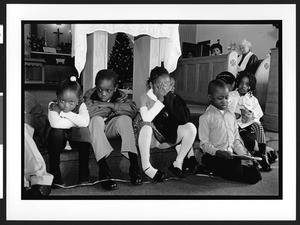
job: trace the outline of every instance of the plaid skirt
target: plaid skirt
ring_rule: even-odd
[[[145,122],[143,121],[140,113],[139,112],[133,121],[133,129],[136,142],[137,146],[138,144],[138,139],[141,128],[145,125],[152,127],[154,136],[158,142],[163,143],[170,142],[160,133],[152,122]]]

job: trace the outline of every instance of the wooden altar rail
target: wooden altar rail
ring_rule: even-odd
[[[194,103],[198,104],[207,105],[208,103],[207,97],[208,83],[217,76],[220,72],[228,70],[228,55],[221,55],[219,56],[198,57],[194,58],[180,59],[178,62],[177,69],[173,72],[175,76],[176,82],[176,92],[181,95],[184,100],[189,103]]]

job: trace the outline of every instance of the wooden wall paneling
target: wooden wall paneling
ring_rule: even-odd
[[[217,62],[213,63],[212,61],[213,67],[212,75],[211,79],[215,79],[218,74],[224,71],[224,68],[226,68],[226,62]]]
[[[185,89],[185,76],[186,78],[184,71],[184,65],[182,64],[178,64],[177,69],[174,71],[176,83],[176,92],[184,91]]]
[[[278,106],[279,102],[278,101],[279,93],[278,78],[279,74],[278,59],[278,50],[279,49],[275,48],[271,50],[271,60],[270,65],[269,80],[268,84],[266,101],[265,114],[263,118],[263,123],[265,128],[273,131],[277,131],[278,133],[278,122],[279,124],[278,115]]]
[[[199,85],[198,98],[198,103],[206,104],[207,100],[207,85],[209,81],[211,78],[210,71],[211,69],[209,64],[207,63],[199,63],[199,80],[198,87]]]
[[[187,67],[187,90],[191,95],[195,93],[196,87],[194,86],[196,86],[195,82],[196,78],[196,64],[188,64]]]

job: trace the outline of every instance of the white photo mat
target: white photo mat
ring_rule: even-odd
[[[35,5],[7,4],[7,11],[7,93],[7,147],[7,166],[6,173],[7,181],[6,185],[7,195],[7,220],[294,220],[296,216],[296,126],[295,120],[296,116],[296,93],[295,86],[296,72],[295,29],[296,5],[290,5],[190,5],[60,5]],[[21,131],[23,127],[21,123],[21,57],[22,53],[21,44],[21,24],[22,20],[105,20],[238,20],[282,20],[283,30],[282,40],[283,80],[283,103],[282,108],[287,110],[283,110],[283,149],[288,151],[283,151],[283,199],[275,200],[21,200]],[[252,209],[250,215],[247,209]]]

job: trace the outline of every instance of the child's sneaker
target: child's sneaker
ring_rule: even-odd
[[[269,162],[271,164],[276,163],[274,162],[278,161],[278,155],[276,151],[274,150],[275,151],[271,151],[267,153]]]

